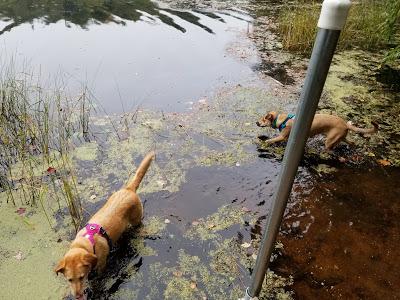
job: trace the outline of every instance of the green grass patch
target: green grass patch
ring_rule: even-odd
[[[365,50],[373,50],[387,48],[399,42],[399,38],[396,34],[396,30],[399,25],[399,0],[385,0],[379,1],[363,0],[358,2],[353,2],[345,28],[342,32],[338,48],[343,49],[359,48]],[[279,24],[278,29],[282,39],[283,48],[286,50],[299,52],[307,55],[311,52],[317,30],[317,24],[321,8],[321,3],[316,1],[300,1],[294,5],[288,5],[282,8],[278,18]]]

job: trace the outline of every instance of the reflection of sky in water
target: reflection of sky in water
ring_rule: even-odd
[[[46,81],[52,81],[51,77],[61,73],[66,78],[72,93],[78,91],[82,82],[86,83],[108,112],[119,112],[123,102],[124,110],[130,110],[138,104],[169,110],[183,109],[185,102],[196,100],[210,92],[212,88],[225,83],[237,82],[251,75],[251,67],[226,54],[226,47],[236,39],[237,31],[247,31],[248,22],[226,14],[214,14],[210,15],[194,12],[160,10],[159,13],[170,22],[172,20],[174,25],[167,24],[156,16],[140,11],[139,21],[131,21],[112,15],[113,22],[102,23],[91,19],[83,27],[64,20],[58,20],[49,24],[42,19],[27,20],[31,23],[21,23],[0,35],[0,49],[9,56],[14,56],[18,65],[26,62],[36,71],[40,68],[41,77]],[[4,19],[0,23],[0,30],[13,23]],[[188,21],[187,13],[192,19]],[[121,20],[125,25],[118,24]]]

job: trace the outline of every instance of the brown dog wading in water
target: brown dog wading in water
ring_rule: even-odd
[[[339,142],[343,141],[349,144],[351,144],[346,138],[347,134],[349,130],[363,134],[370,134],[375,132],[378,130],[378,126],[375,122],[371,122],[374,127],[366,129],[353,126],[351,122],[347,122],[341,118],[337,116],[325,114],[315,114],[310,130],[309,136],[311,137],[321,133],[326,136],[325,146],[326,150],[331,151]],[[270,144],[287,140],[294,122],[295,116],[291,114],[278,113],[273,110],[265,115],[258,121],[255,123],[260,127],[271,127],[279,130],[281,135],[267,140],[265,142]]]
[[[81,229],[77,234],[68,251],[55,268],[56,273],[63,273],[66,279],[69,281],[72,293],[76,299],[85,299],[84,294],[85,286],[89,272],[94,269],[100,272],[104,269],[110,249],[111,241],[115,243],[126,229],[131,225],[137,225],[141,223],[143,212],[142,204],[136,192],[138,187],[150,165],[154,157],[154,152],[150,152],[142,161],[134,177],[125,187],[111,195],[105,204],[89,221],[85,228]]]

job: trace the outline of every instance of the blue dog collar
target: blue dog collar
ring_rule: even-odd
[[[286,126],[288,121],[295,118],[295,114],[288,114],[287,118],[281,123],[282,124],[277,125],[277,120],[279,116],[279,113],[276,118],[273,120],[272,124],[272,128],[277,129],[281,132]]]

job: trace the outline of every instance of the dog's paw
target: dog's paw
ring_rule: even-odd
[[[265,135],[262,135],[258,136],[258,139],[262,141],[265,141],[269,139],[269,137]]]

